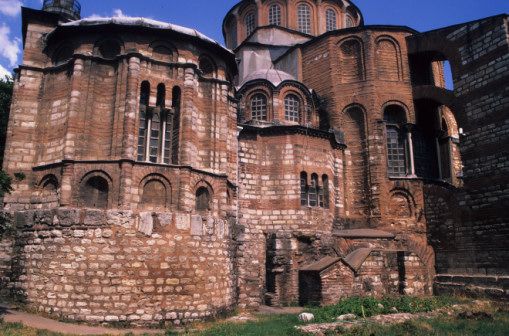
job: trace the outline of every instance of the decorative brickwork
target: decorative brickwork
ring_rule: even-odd
[[[126,17],[69,21],[54,11],[23,10],[25,48],[23,63],[17,70],[4,165],[6,172],[26,175],[3,200],[6,231],[0,238],[0,293],[24,300],[30,307],[54,316],[96,323],[125,321],[136,324],[181,323],[207,318],[232,309],[257,309],[260,305],[331,304],[348,295],[417,295],[459,291],[507,298],[507,225],[509,221],[505,169],[507,165],[508,51],[507,16],[503,15],[421,34],[407,27],[363,25],[361,13],[350,1],[242,1],[227,14],[223,28],[229,51],[196,31],[152,20]],[[455,92],[445,89],[443,61],[451,62]]]

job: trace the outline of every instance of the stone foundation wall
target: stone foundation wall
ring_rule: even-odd
[[[231,309],[235,302],[234,272],[232,261],[232,245],[229,236],[230,230],[226,221],[212,217],[208,218],[186,213],[144,213],[134,214],[129,211],[110,211],[67,209],[62,208],[54,211],[29,211],[16,213],[16,224],[18,231],[14,247],[21,250],[21,265],[24,272],[15,279],[10,279],[12,290],[23,290],[28,303],[34,308],[51,316],[93,323],[123,321],[143,325],[148,325],[171,320],[175,324],[206,318]],[[0,246],[8,258],[9,240],[4,240]],[[4,264],[1,258],[0,267]]]

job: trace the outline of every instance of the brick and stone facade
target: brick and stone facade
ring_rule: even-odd
[[[125,321],[137,324],[181,323],[210,317],[237,307],[252,309],[261,305],[330,304],[348,295],[421,295],[465,289],[471,293],[507,298],[507,190],[504,175],[507,135],[508,18],[504,15],[426,33],[399,26],[365,26],[359,9],[349,1],[242,1],[227,13],[223,28],[228,50],[194,30],[147,19],[135,18],[80,19],[64,16],[58,11],[23,9],[24,59],[17,72],[4,164],[7,173],[24,173],[26,178],[15,182],[14,191],[3,199],[6,232],[0,239],[0,294],[14,296],[35,309],[51,315],[95,323]],[[443,61],[451,62],[455,91],[445,89]]]

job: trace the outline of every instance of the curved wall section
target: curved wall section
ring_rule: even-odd
[[[135,324],[155,324],[167,321],[177,324],[214,316],[233,307],[235,294],[229,223],[216,217],[203,216],[180,212],[164,213],[143,212],[136,214],[130,211],[114,210],[69,209],[17,212],[14,221],[19,230],[15,245],[25,265],[21,274],[11,276],[11,285],[19,292],[24,292],[26,302],[39,311],[55,316],[64,316],[69,320],[92,322],[129,322]]]

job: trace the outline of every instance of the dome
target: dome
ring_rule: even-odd
[[[258,70],[251,73],[246,77],[240,85],[240,87],[251,81],[258,80],[266,80],[273,84],[276,87],[284,81],[289,80],[297,80],[293,76],[285,72],[279,70],[273,69],[261,69],[263,70]]]

